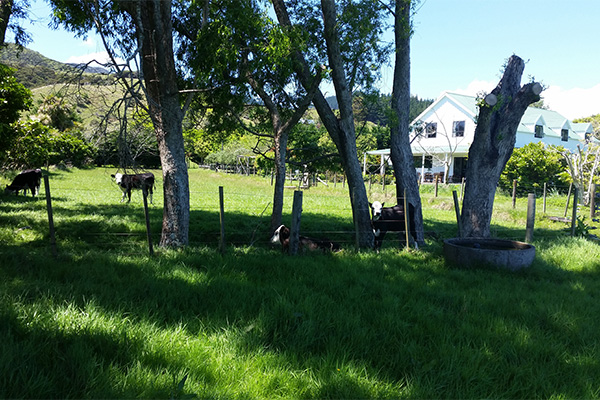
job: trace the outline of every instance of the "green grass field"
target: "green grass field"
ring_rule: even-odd
[[[436,199],[431,186],[422,187],[427,245],[419,251],[399,249],[398,243],[388,239],[380,253],[353,250],[351,212],[346,188],[332,183],[304,191],[302,234],[326,236],[341,242],[345,250],[334,254],[308,254],[292,257],[268,246],[272,190],[269,178],[235,176],[194,169],[190,171],[191,210],[190,247],[179,251],[157,249],[155,257],[148,257],[141,194],[135,191],[130,204],[119,203],[121,192],[110,179],[111,169],[49,171],[58,253],[56,260],[50,251],[46,205],[43,196],[37,199],[0,195],[0,398],[212,398],[235,399],[314,398],[600,398],[600,247],[589,239],[567,237],[563,224],[548,221],[538,200],[535,235],[536,259],[530,269],[516,273],[484,269],[464,270],[446,267],[442,255],[442,239],[457,235],[451,188],[442,186]],[[527,199],[519,199],[514,210],[510,199],[498,195],[492,229],[496,236],[524,240]],[[162,184],[157,170],[158,183],[150,216],[154,242],[158,241],[162,215]],[[227,254],[219,253],[218,186],[224,187]],[[547,202],[547,215],[563,216],[565,197],[551,196]],[[391,201],[392,192],[373,187],[370,199]],[[289,223],[293,190],[286,191],[284,221]]]

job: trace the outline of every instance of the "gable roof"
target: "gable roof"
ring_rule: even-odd
[[[562,129],[568,129],[579,134],[580,136],[584,133],[591,133],[593,130],[585,124],[577,124],[573,123],[565,117],[555,111],[547,109],[543,109],[529,106],[526,110],[520,122],[522,130],[534,132],[535,128],[535,124],[540,124],[546,127],[545,132],[559,137]],[[415,123],[421,119],[438,105],[442,100],[446,99],[454,104],[468,116],[475,120],[479,112],[477,105],[477,98],[473,96],[445,91],[437,99],[414,120],[411,124]]]

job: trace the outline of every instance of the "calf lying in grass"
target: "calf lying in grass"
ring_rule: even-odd
[[[340,246],[339,244],[328,240],[311,238],[300,235],[299,238],[299,250],[307,250],[311,251],[320,250],[325,252],[330,251],[336,252],[340,250]],[[280,225],[275,231],[270,241],[273,244],[281,244],[283,252],[289,252],[290,236],[290,229],[284,225]]]

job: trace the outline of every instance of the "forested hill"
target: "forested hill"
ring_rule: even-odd
[[[96,72],[107,72],[100,69],[92,70],[93,72],[84,72],[76,66],[66,64],[50,59],[35,51],[25,48],[20,48],[12,43],[0,49],[0,62],[15,69],[15,76],[20,83],[31,89],[53,84],[70,82],[77,79],[82,83],[91,83],[100,84],[108,80],[106,73],[93,73]]]

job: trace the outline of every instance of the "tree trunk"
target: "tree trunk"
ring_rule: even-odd
[[[273,209],[271,219],[271,231],[274,232],[282,223],[282,217],[284,193],[286,175],[286,160],[287,142],[288,136],[287,132],[281,133],[275,132],[274,144],[275,160],[275,181],[273,199]]]
[[[340,111],[340,119],[337,118],[320,90],[316,90],[313,103],[322,121],[338,150],[348,182],[348,187],[352,208],[358,246],[362,248],[372,248],[374,243],[369,206],[360,163],[357,154],[355,130],[352,111],[352,97],[351,92],[347,85],[343,67],[343,62],[337,40],[335,12],[335,5],[333,1],[323,0],[322,5],[324,17],[329,60]],[[312,76],[304,57],[297,52],[294,56],[296,63],[296,71],[302,84],[307,91],[311,88],[316,78]],[[292,27],[283,0],[273,0],[273,5],[280,24],[285,27]]]
[[[469,150],[464,199],[461,217],[463,237],[489,237],[494,198],[500,175],[513,151],[516,139],[516,132],[521,119],[528,106],[534,102],[539,101],[542,88],[540,84],[532,82],[521,87],[520,83],[525,64],[521,58],[513,55],[509,59],[502,78],[496,88],[487,96],[479,101],[479,114],[473,142]]]
[[[5,41],[5,37],[10,17],[12,14],[14,0],[0,0],[0,45],[4,45]]]
[[[182,130],[183,111],[180,104],[173,50],[171,1],[159,0],[147,0],[142,2],[134,2],[129,12],[136,24],[138,39],[141,49],[141,67],[146,89],[146,96],[151,117],[157,138],[162,168],[164,201],[162,232],[160,245],[166,247],[181,247],[188,244],[189,224],[189,184],[187,166],[185,162],[184,144]]]
[[[424,236],[422,208],[417,175],[410,143],[409,131],[410,121],[409,117],[410,99],[410,38],[411,34],[410,13],[410,0],[396,1],[395,19],[395,38],[396,54],[392,98],[392,110],[396,117],[391,126],[390,149],[390,156],[394,169],[396,181],[396,190],[397,198],[403,197],[406,189],[407,202],[413,205],[415,210],[414,220],[418,243],[424,244]]]
[[[341,52],[337,24],[335,2],[331,0],[321,0],[323,14],[324,28],[324,34],[327,46],[327,52],[340,113],[340,118],[335,121],[335,125],[329,122],[323,121],[329,132],[341,156],[348,181],[349,193],[353,211],[353,217],[358,241],[357,245],[361,248],[372,248],[374,242],[369,205],[361,167],[357,154],[356,137],[352,104],[352,92],[345,75],[344,62]],[[319,108],[324,108],[323,102],[315,103],[320,116]],[[327,113],[326,108],[322,113]],[[330,118],[326,119],[332,122]]]

